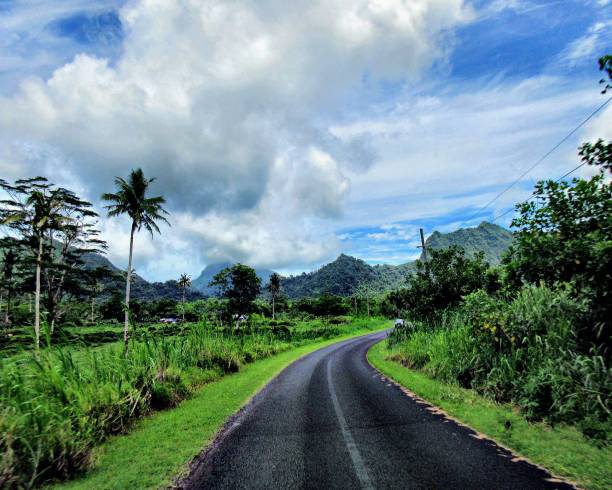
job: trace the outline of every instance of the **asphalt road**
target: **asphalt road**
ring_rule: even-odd
[[[474,432],[430,411],[383,378],[367,363],[366,354],[369,347],[385,336],[383,332],[335,344],[312,353],[288,367],[257,396],[252,403],[229,422],[219,440],[194,463],[191,475],[181,484],[187,488],[226,489],[249,488],[275,489],[310,488],[322,489],[333,488],[410,488],[471,489],[476,488],[507,489],[574,488],[566,484],[552,481],[548,473],[523,461],[513,461],[512,455],[488,441],[477,438]]]

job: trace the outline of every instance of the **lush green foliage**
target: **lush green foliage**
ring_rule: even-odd
[[[612,216],[612,184],[604,169],[612,167],[612,144],[599,141],[594,145],[585,145],[582,149],[583,161],[601,167],[600,173],[588,180],[575,178],[572,182],[543,181],[536,185],[533,200],[521,204],[517,207],[520,214],[513,222],[516,231],[516,241],[504,261],[508,281],[511,286],[517,287],[524,283],[544,282],[550,285],[565,283],[569,284],[574,297],[589,301],[589,318],[579,336],[583,350],[594,344],[608,351],[611,347],[609,333],[612,326]]]
[[[546,419],[552,423],[563,422],[579,424],[584,433],[605,441],[612,432],[610,417],[612,385],[612,374],[603,357],[594,349],[588,352],[578,350],[575,325],[581,325],[588,313],[586,303],[572,299],[568,291],[553,290],[545,286],[527,286],[523,287],[513,300],[508,302],[479,291],[467,296],[462,306],[454,311],[447,311],[436,323],[419,326],[414,332],[407,329],[396,329],[390,340],[398,359],[410,367],[422,369],[432,376],[448,382],[458,382],[465,387],[470,387],[499,401],[513,401],[521,407],[530,420]]]
[[[209,285],[216,274],[225,269],[232,267],[236,263],[228,262],[208,264],[202,271],[198,277],[193,280],[192,285],[193,291],[201,293],[204,296],[219,296],[219,287]],[[266,285],[269,281],[270,277],[274,272],[270,270],[256,267],[254,269],[261,282],[262,285]]]
[[[210,285],[218,287],[220,291],[221,297],[227,300],[227,310],[230,316],[238,317],[252,312],[254,301],[260,293],[261,287],[261,282],[254,269],[248,266],[239,263],[231,267],[224,269],[215,275]],[[235,317],[234,320],[239,321]]]
[[[493,291],[499,287],[496,274],[490,270],[489,264],[484,261],[484,255],[480,252],[475,254],[474,258],[469,258],[464,250],[455,246],[445,249],[430,251],[430,258],[426,261],[418,261],[416,274],[408,279],[407,287],[389,294],[388,299],[398,313],[419,320],[433,319],[446,309],[457,306],[465,295],[482,288]]]

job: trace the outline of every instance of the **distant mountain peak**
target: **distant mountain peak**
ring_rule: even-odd
[[[235,263],[225,261],[206,265],[198,277],[192,281],[192,288],[208,296],[213,296],[218,294],[218,288],[210,286],[210,283],[215,275],[225,269],[234,265]],[[262,289],[269,281],[269,279],[273,271],[268,269],[258,268],[254,268],[259,279],[260,277]]]
[[[426,243],[427,248],[432,249],[438,249],[445,248],[455,245],[459,246],[465,249],[468,254],[472,255],[479,251],[483,252],[487,261],[494,265],[500,263],[502,256],[513,241],[513,236],[510,231],[496,224],[484,221],[476,227],[466,228],[461,228],[452,232],[446,233],[435,231],[427,238]]]

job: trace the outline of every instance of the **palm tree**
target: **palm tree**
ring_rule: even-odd
[[[162,215],[169,213],[161,207],[166,202],[162,196],[152,197],[147,197],[147,191],[154,178],[146,179],[142,170],[138,169],[132,170],[127,180],[120,177],[115,178],[116,193],[106,193],[102,195],[102,199],[113,203],[105,207],[108,209],[108,216],[112,217],[126,214],[132,219],[130,238],[129,256],[126,277],[125,308],[124,338],[125,354],[128,354],[129,327],[129,311],[130,291],[134,237],[135,232],[144,227],[153,236],[154,232],[161,233],[156,221],[162,221],[169,225],[168,220]]]
[[[50,186],[45,178],[35,176],[35,178],[16,181],[16,185],[12,186],[4,181],[0,181],[0,187],[8,193],[13,199],[2,202],[9,207],[4,208],[0,220],[2,224],[12,226],[21,231],[25,241],[32,249],[36,258],[35,315],[34,321],[35,341],[36,350],[40,345],[40,309],[41,287],[41,274],[43,258],[43,246],[46,233],[54,229],[60,229],[69,218],[62,216],[61,211],[64,205],[66,196],[63,189],[56,189],[50,190]],[[24,200],[19,200],[16,196],[24,196]]]
[[[267,288],[270,293],[272,297],[272,315],[274,321],[275,319],[275,299],[280,291],[281,287],[281,279],[278,273],[275,272],[271,274]]]
[[[191,285],[191,280],[190,276],[185,273],[182,273],[178,281],[178,285],[182,290],[182,317],[183,323],[185,320],[185,299],[186,291]]]

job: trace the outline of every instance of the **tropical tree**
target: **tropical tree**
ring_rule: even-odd
[[[46,234],[49,230],[60,227],[63,218],[59,212],[61,208],[62,198],[62,189],[53,189],[51,184],[44,177],[33,177],[35,178],[17,180],[13,186],[4,180],[0,180],[0,188],[8,195],[8,199],[0,200],[0,223],[19,233],[22,241],[33,251],[36,265],[35,280],[35,312],[34,319],[35,345],[38,350],[40,343],[40,309],[41,287],[41,274],[43,263],[44,242]]]
[[[91,208],[91,203],[81,199],[68,189],[56,187],[43,177],[17,180],[13,185],[5,181],[0,181],[0,187],[9,198],[0,201],[0,223],[4,224],[10,232],[17,234],[16,241],[20,248],[31,251],[29,255],[23,259],[24,266],[35,262],[35,301],[34,326],[37,349],[40,342],[40,306],[43,287],[46,310],[52,333],[53,327],[61,312],[59,307],[66,292],[80,287],[80,282],[84,273],[82,258],[84,254],[103,250],[107,244],[97,238],[98,232],[95,221],[97,215]]]
[[[254,269],[245,265],[238,263],[231,267],[225,268],[213,277],[210,286],[219,287],[222,297],[227,299],[229,312],[236,320],[236,328],[237,330],[242,316],[253,311],[253,303],[259,294],[261,282]]]
[[[182,317],[183,323],[185,320],[185,299],[186,291],[191,285],[191,280],[190,276],[185,273],[182,273],[178,281],[178,284],[182,291]]]
[[[168,221],[164,216],[167,212],[162,206],[165,202],[164,196],[146,197],[150,185],[156,178],[146,179],[142,170],[138,169],[132,170],[127,180],[120,177],[115,178],[116,193],[106,193],[102,195],[102,199],[113,203],[107,206],[109,218],[126,214],[132,220],[130,235],[129,256],[126,276],[124,330],[124,336],[125,354],[128,354],[130,288],[132,272],[132,263],[135,232],[144,227],[153,236],[155,232],[160,233],[157,222],[162,221],[169,225]]]
[[[281,290],[281,276],[275,272],[271,274],[267,288],[271,295],[272,301],[272,319],[275,320],[275,301],[277,296]]]
[[[89,282],[88,277],[92,272],[84,267],[84,255],[96,252],[103,252],[106,248],[106,243],[98,238],[99,233],[96,220],[98,216],[92,209],[92,204],[81,199],[71,191],[61,188],[61,204],[59,211],[61,218],[60,225],[49,229],[45,241],[43,279],[44,277],[45,302],[50,329],[52,335],[55,325],[63,313],[62,304],[65,295],[81,296],[84,292],[84,285]]]

